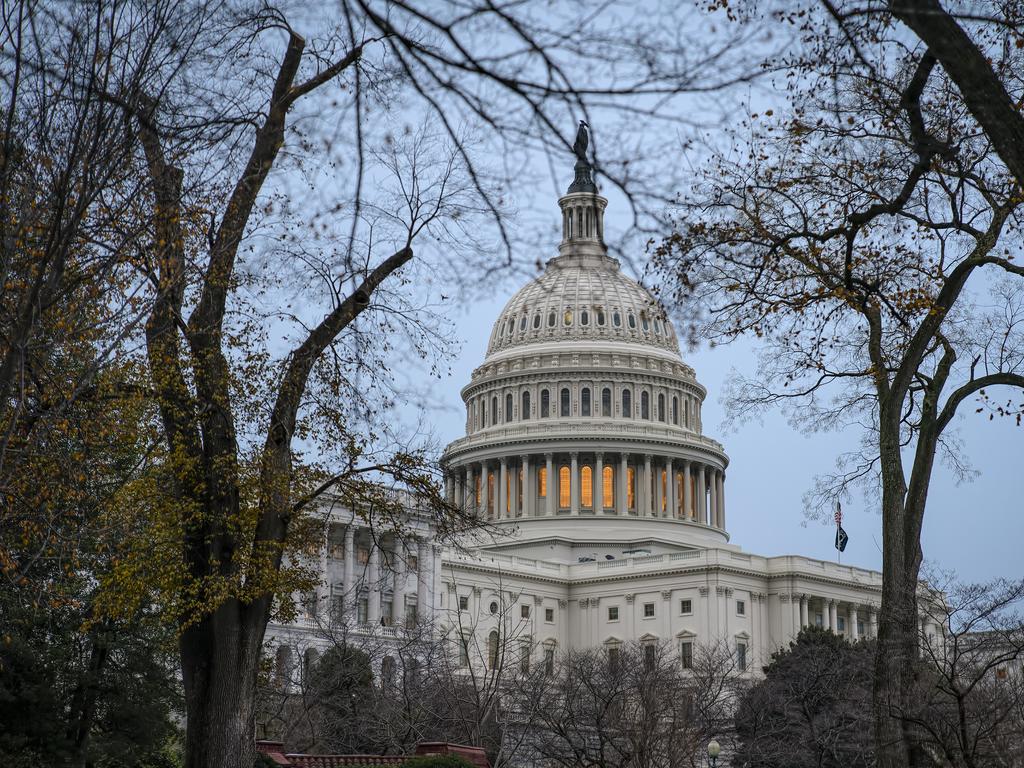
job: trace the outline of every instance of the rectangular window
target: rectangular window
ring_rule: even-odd
[[[550,396],[548,390],[543,390],[541,393],[541,417],[548,417],[550,414]]]
[[[857,631],[859,637],[864,637],[865,631],[864,633],[865,626],[863,621],[858,620],[857,625]]]
[[[607,649],[610,673],[615,674],[619,671],[620,649],[614,646]]]
[[[681,643],[680,650],[680,654],[681,664],[683,669],[692,669],[693,665],[693,643],[690,641],[685,641]]]
[[[655,616],[655,603],[643,603],[643,614],[644,618],[650,618]]]
[[[538,495],[541,497],[546,497],[547,493],[547,474],[546,467],[540,467],[538,470]]]
[[[528,644],[522,644],[520,651],[520,672],[525,675],[529,673],[530,661],[530,649]]]
[[[414,573],[418,571],[418,556],[414,555],[409,555],[407,558],[407,572]]]
[[[737,667],[740,672],[745,672],[747,668],[746,646],[745,643],[739,642],[736,647]]]
[[[548,623],[554,623],[554,608],[545,608],[545,621]]]
[[[459,596],[459,610],[468,610],[468,596]]]
[[[521,618],[526,619],[530,618],[530,606],[526,605],[521,605]]]
[[[845,617],[839,616],[838,619],[838,630],[840,633],[844,632],[846,628],[846,624]]]
[[[610,606],[608,609],[608,621],[618,621],[619,617],[619,608],[616,606]]]
[[[358,601],[357,606],[357,622],[360,624],[366,624],[368,620],[368,600],[364,598]]]
[[[406,609],[406,624],[407,628],[416,628],[418,620],[417,611],[417,604],[409,604]]]
[[[364,565],[368,563],[369,559],[369,549],[365,547],[360,547],[357,551],[357,562]]]
[[[644,646],[644,663],[646,671],[651,671],[655,669],[656,655],[656,645],[649,643]]]
[[[815,617],[815,625],[818,627],[823,627],[823,617],[821,613],[817,613]]]
[[[741,600],[736,600],[736,611],[737,615],[741,616],[745,615],[745,601]]]
[[[469,659],[468,640],[464,637],[460,637],[458,640],[458,667],[464,667],[469,665]]]
[[[692,614],[692,599],[682,599],[680,602],[680,613],[683,615],[688,615]]]

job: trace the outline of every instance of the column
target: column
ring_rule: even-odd
[[[829,623],[829,627],[834,633],[838,633],[838,602],[835,600],[828,600]]]
[[[710,506],[709,513],[711,524],[715,527],[719,527],[718,512],[717,487],[717,470],[713,468],[709,468],[709,484]]]
[[[638,495],[639,516],[651,516],[653,513],[653,506],[651,502],[651,485],[652,481],[651,460],[651,456],[648,454],[644,456],[643,472]]]
[[[706,496],[705,473],[706,469],[703,465],[699,465],[697,471],[697,521],[708,525]]]
[[[719,473],[719,494],[718,492],[720,528],[724,530],[726,527],[725,510],[725,496],[724,492],[725,472],[723,471]]]
[[[394,574],[392,597],[392,608],[393,614],[391,618],[394,626],[401,627],[405,625],[405,606],[406,568],[405,551],[400,539],[397,535],[393,543],[392,559]]]
[[[370,547],[367,576],[368,580],[367,588],[368,606],[367,621],[372,626],[379,625],[381,617],[381,599],[380,554],[379,550],[375,542],[371,541]]]
[[[869,611],[869,633],[871,638],[877,638],[878,630],[878,618],[877,611],[872,607]]]
[[[683,466],[683,514],[685,519],[695,519],[695,513],[692,507],[692,493],[691,488],[690,461],[684,461]]]
[[[354,523],[350,523],[346,528],[344,546],[343,595],[343,610],[347,617],[354,605],[355,596],[354,571],[355,549],[354,545],[355,529]]]
[[[450,470],[446,470],[444,475],[445,481],[445,499],[451,504],[456,504],[455,491],[455,486],[454,477]]]
[[[522,455],[520,459],[522,470],[522,515],[525,517],[531,517],[535,515],[535,494],[536,485],[531,476],[531,467],[530,460],[528,455]]]
[[[800,602],[801,628],[806,628],[809,624],[809,599],[807,595],[800,595]]]
[[[603,454],[597,453],[595,456],[595,461],[593,479],[593,484],[594,488],[593,493],[594,511],[595,515],[603,513],[604,506],[603,487]]]
[[[508,517],[513,518],[518,517],[520,512],[519,507],[520,504],[519,499],[520,469],[513,460],[509,469],[509,510]]]
[[[417,542],[417,621],[422,622],[428,621],[432,615],[430,611],[428,585],[432,574],[428,566],[428,558],[429,543],[421,537]]]
[[[665,470],[663,464],[659,462],[654,471],[654,509],[653,513],[655,517],[662,517],[663,513],[662,509],[666,501],[665,494],[665,490],[662,484],[662,477]]]
[[[554,466],[552,453],[545,454],[546,462],[546,512],[547,516],[555,516],[555,507],[557,487],[557,480],[554,476]]]
[[[574,452],[570,454],[570,514],[577,516],[580,514],[580,476],[579,469],[578,454]]]
[[[668,458],[666,462],[666,492],[667,496],[666,503],[667,508],[666,512],[666,516],[670,518],[679,518],[676,496],[676,484],[675,471],[672,459]]]
[[[800,607],[800,597],[796,592],[791,592],[790,594],[792,610],[793,637],[795,638],[798,634],[800,629],[800,620],[801,616]]]
[[[623,452],[620,456],[618,491],[618,506],[619,514],[623,516],[628,515],[628,502],[627,483],[628,475],[627,471],[628,455]]]
[[[481,499],[480,516],[484,519],[490,519],[490,514],[489,481],[490,473],[489,468],[485,462],[481,462]]]
[[[508,474],[507,459],[501,458],[499,466],[499,487],[496,495],[498,502],[495,519],[503,519],[507,517],[508,503]]]
[[[475,480],[475,475],[471,466],[467,465],[465,470],[466,486],[463,500],[464,504],[465,511],[476,511]]]
[[[859,639],[858,626],[857,628],[858,616],[857,605],[853,604],[849,606],[847,619],[849,624],[849,635],[851,640],[855,641]]]

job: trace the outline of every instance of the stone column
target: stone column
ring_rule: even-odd
[[[355,595],[354,572],[355,550],[354,542],[355,530],[354,523],[350,523],[346,528],[344,545],[343,598],[344,613],[348,615],[354,606]]]
[[[519,506],[520,504],[519,499],[520,471],[514,460],[512,461],[509,470],[509,508],[508,517],[515,518],[520,514]]]
[[[557,489],[557,481],[554,475],[553,453],[545,453],[546,463],[546,516],[555,516],[555,496]]]
[[[480,517],[486,519],[490,519],[489,479],[490,473],[487,464],[481,461],[481,502]]]
[[[851,640],[855,641],[859,639],[858,626],[857,628],[858,616],[857,606],[854,604],[849,606],[847,619],[850,627],[849,634]]]
[[[394,626],[403,627],[405,623],[405,577],[406,569],[405,552],[400,540],[397,536],[393,544],[392,557],[394,576],[392,595],[392,610],[393,614],[391,618]]]
[[[801,628],[806,628],[809,624],[809,599],[807,595],[800,595],[800,606]]]
[[[370,547],[367,576],[368,580],[367,588],[368,604],[367,621],[372,626],[379,625],[381,617],[381,585],[380,562],[380,552],[375,542],[371,541]]]
[[[471,466],[467,465],[465,470],[466,484],[463,501],[464,507],[467,511],[472,510],[476,513],[476,500],[475,475]]]
[[[665,494],[665,490],[662,485],[662,478],[664,471],[663,465],[659,462],[654,471],[654,508],[653,513],[654,517],[661,517],[663,513],[662,509],[666,501]]]
[[[691,483],[690,466],[691,462],[684,460],[683,467],[683,513],[685,519],[695,519],[696,515],[692,507],[692,498]]]
[[[719,490],[718,494],[719,510],[720,528],[724,530],[726,527],[725,504],[725,494],[724,490],[725,476],[725,472],[723,471],[719,473]]]
[[[417,542],[417,620],[422,623],[430,619],[429,592],[428,588],[432,573],[427,561],[429,560],[428,551],[430,547],[428,542],[421,537]]]
[[[520,458],[522,469],[522,513],[524,517],[530,517],[535,516],[536,492],[536,484],[533,480],[529,455],[522,455]]]
[[[594,511],[595,515],[603,513],[604,508],[603,485],[603,454],[597,453],[595,457],[593,480],[594,489],[593,494]]]
[[[674,465],[672,459],[668,458],[666,462],[666,492],[667,496],[666,503],[667,508],[666,512],[666,516],[670,518],[678,518],[679,514],[677,506],[676,491],[676,482]]]
[[[706,487],[705,480],[706,467],[699,465],[697,475],[697,520],[704,524],[708,524],[707,509]]]
[[[838,601],[834,600],[828,600],[829,622],[829,627],[834,633],[838,633]]]
[[[574,452],[570,454],[570,514],[577,516],[580,514],[580,479],[578,454]]]
[[[628,494],[627,489],[628,471],[628,455],[624,453],[620,455],[619,477],[617,485],[618,487],[618,506],[619,514],[623,516],[628,516]]]
[[[495,516],[496,519],[505,519],[508,515],[509,504],[508,491],[508,465],[506,457],[500,460],[499,479],[499,487],[497,495],[498,505]]]
[[[454,504],[456,500],[455,497],[455,487],[454,478],[450,470],[446,470],[444,475],[445,483],[445,498],[450,504]]]
[[[644,459],[641,487],[638,494],[638,504],[641,508],[638,511],[640,516],[650,516],[654,514],[653,506],[651,497],[652,475],[652,462],[651,455],[645,454]]]
[[[878,617],[877,612],[873,606],[869,610],[869,636],[875,638],[877,637],[878,623]]]
[[[719,527],[718,512],[717,485],[717,470],[713,468],[709,468],[709,484],[710,506],[709,513],[711,524],[715,527]]]

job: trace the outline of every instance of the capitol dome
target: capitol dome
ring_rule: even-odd
[[[466,407],[466,436],[451,443],[444,453],[448,498],[500,526],[511,522],[520,531],[560,530],[587,517],[587,530],[595,535],[623,536],[627,522],[633,539],[641,528],[652,536],[691,539],[696,543],[726,540],[724,482],[728,459],[721,445],[702,434],[701,408],[706,392],[680,354],[678,339],[662,308],[647,290],[623,273],[604,245],[603,217],[607,202],[594,185],[589,164],[580,160],[569,192],[559,199],[563,238],[543,273],[513,295],[494,323],[485,358],[461,393]]]

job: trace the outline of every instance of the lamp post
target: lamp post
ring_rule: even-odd
[[[717,740],[712,740],[708,743],[707,752],[711,768],[716,768],[718,756],[720,755],[721,750],[721,746]]]

